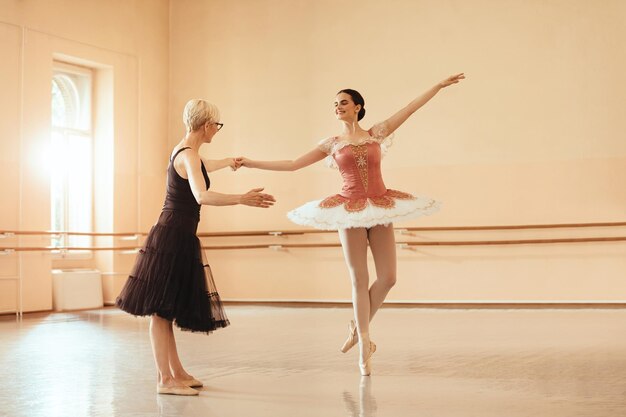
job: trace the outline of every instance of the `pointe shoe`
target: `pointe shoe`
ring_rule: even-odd
[[[349,329],[349,333],[348,337],[341,348],[341,352],[345,353],[351,349],[352,347],[358,343],[358,337],[356,325],[354,320],[350,321]]]
[[[185,380],[180,380],[180,382],[186,385],[191,388],[198,388],[203,387],[203,383],[200,381],[192,377],[191,379]]]
[[[367,376],[371,375],[371,359],[373,355],[373,354],[376,350],[376,344],[370,341],[369,344],[369,348],[370,346],[369,352],[366,358],[365,359],[361,358],[360,357],[359,366],[361,373],[362,376]]]
[[[187,386],[182,387],[178,386],[167,387],[165,386],[157,385],[157,393],[160,394],[172,395],[187,396],[194,396],[199,395],[199,391],[196,390]]]

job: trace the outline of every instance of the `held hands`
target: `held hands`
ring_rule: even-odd
[[[230,167],[232,171],[236,171],[241,167],[241,163],[239,162],[239,158],[226,158],[225,161],[228,167],[229,166]]]
[[[224,160],[229,167],[230,167],[232,171],[237,171],[240,167],[254,168],[254,161],[248,158],[244,157],[238,157],[234,158],[227,158]]]
[[[242,167],[252,168],[252,161],[248,158],[241,156],[243,157],[239,157],[235,158],[235,159],[239,165],[239,167],[244,166]]]
[[[253,189],[245,194],[241,195],[240,200],[240,204],[256,207],[267,208],[272,206],[276,200],[272,195],[261,193],[265,188],[257,188]]]
[[[243,166],[245,167],[252,168],[252,161],[249,159],[245,157],[238,157],[234,158],[227,158],[223,161],[225,161],[226,165],[230,167],[232,171],[236,171]]]
[[[440,88],[444,88],[453,84],[457,84],[460,80],[465,79],[465,77],[464,73],[458,73],[460,74],[453,75],[440,82],[438,85]]]

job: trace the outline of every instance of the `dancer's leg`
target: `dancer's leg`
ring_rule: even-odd
[[[359,359],[359,364],[362,376],[371,374],[370,363],[371,354],[375,351],[375,346],[370,343],[369,330],[370,309],[369,290],[368,292],[369,280],[367,265],[367,233],[366,229],[360,228],[350,229],[339,230],[339,234],[348,268],[352,281],[352,285],[353,289],[352,294],[360,352]]]
[[[171,322],[156,315],[152,315],[150,323],[150,336],[154,358],[158,372],[158,383],[165,386],[169,386],[174,384],[174,379],[170,369],[169,362],[170,335],[169,328]]]
[[[150,325],[150,336],[154,357],[158,372],[157,393],[162,394],[185,395],[199,395],[197,391],[185,385],[181,382],[175,379],[170,369],[169,358],[169,354],[171,343],[170,339],[174,337],[170,334],[171,322],[155,315],[152,315]]]
[[[338,231],[343,250],[346,263],[348,268],[352,283],[352,297],[358,334],[369,332],[370,300],[368,289],[369,279],[367,267],[367,230],[363,228],[351,228],[349,229],[341,229]]]
[[[397,267],[395,237],[392,224],[386,226],[379,225],[369,229],[368,235],[369,245],[371,249],[375,263],[377,278],[369,289],[370,307],[370,322],[384,301],[388,293],[395,284]]]
[[[186,372],[178,356],[175,338],[173,330],[173,324],[170,320],[168,328],[169,336],[169,340],[168,361],[170,369],[174,378],[178,380],[188,380],[194,378]]]

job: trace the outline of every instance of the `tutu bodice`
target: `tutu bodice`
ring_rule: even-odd
[[[351,145],[343,147],[333,155],[337,164],[343,180],[343,186],[340,194],[344,197],[351,199],[365,198],[379,196],[385,194],[387,190],[384,184],[381,172],[381,150],[379,145],[374,143],[365,143],[360,145]]]

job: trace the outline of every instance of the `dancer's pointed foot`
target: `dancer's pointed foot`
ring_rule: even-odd
[[[361,346],[361,352],[359,360],[359,366],[362,376],[367,376],[371,375],[371,359],[373,354],[376,350],[376,345],[372,341],[366,340],[366,344]]]
[[[354,320],[350,321],[349,329],[349,333],[348,337],[341,348],[341,352],[345,353],[358,343],[358,337],[356,325]]]

